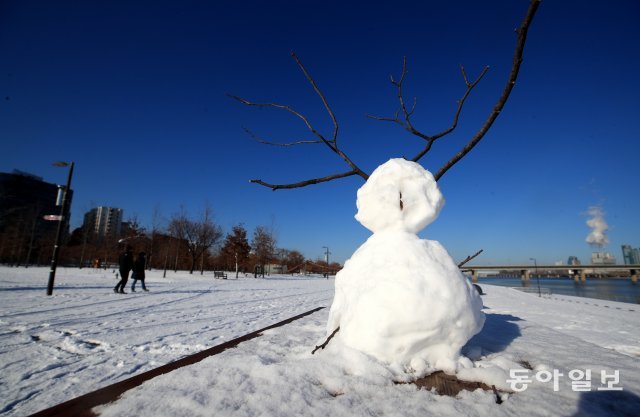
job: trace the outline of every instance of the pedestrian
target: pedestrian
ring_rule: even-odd
[[[140,252],[137,257],[133,265],[133,269],[131,277],[133,280],[131,288],[131,292],[135,292],[135,286],[137,281],[140,280],[141,282],[142,288],[144,291],[148,291],[145,285],[145,266],[146,268],[145,252]]]
[[[118,293],[125,294],[124,289],[126,285],[130,272],[133,266],[133,249],[130,245],[126,245],[125,251],[119,255],[119,270],[121,278],[117,285],[116,285],[113,292]]]

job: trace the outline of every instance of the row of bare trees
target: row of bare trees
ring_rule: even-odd
[[[206,204],[201,213],[194,217],[183,208],[165,220],[156,208],[149,229],[142,226],[136,216],[130,217],[123,228],[121,235],[99,238],[83,228],[76,228],[64,242],[59,263],[65,266],[115,268],[119,254],[126,245],[131,245],[136,253],[144,251],[147,255],[148,268],[168,270],[189,270],[191,274],[198,269],[202,274],[206,270],[220,270],[261,274],[283,271],[335,272],[341,268],[339,264],[326,265],[324,261],[307,261],[301,251],[279,248],[273,227],[257,226],[251,237],[243,224],[237,224],[225,235],[221,226],[215,222],[212,208]],[[0,233],[0,262],[15,266],[46,265],[50,262],[55,235],[39,236],[37,242],[28,244],[29,236],[27,232],[17,234],[17,229],[7,229],[7,233]],[[28,225],[16,224],[23,231],[28,229]],[[267,265],[274,265],[280,268],[274,271]],[[28,249],[36,246],[38,251]]]

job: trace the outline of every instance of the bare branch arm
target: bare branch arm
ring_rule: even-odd
[[[475,254],[468,256],[463,261],[458,264],[458,268],[462,267],[464,265],[479,255],[483,252],[483,249],[478,250]]]
[[[332,121],[334,128],[331,140],[326,144],[336,153],[351,167],[354,172],[367,181],[369,175],[364,172],[343,152],[339,148],[337,144],[337,138],[339,127],[335,116],[324,95],[318,87],[313,78],[309,74],[298,57],[293,51],[291,55],[294,59],[300,68],[318,96],[319,96]]]
[[[330,175],[325,177],[312,179],[295,183],[285,184],[273,184],[264,182],[261,180],[251,180],[249,181],[275,190],[280,189],[300,188],[309,185],[316,184],[350,176],[357,175],[366,180],[368,179],[368,174],[361,170],[337,145],[337,138],[339,127],[337,120],[334,113],[325,97],[296,54],[291,51],[291,55],[322,102],[331,119],[333,126],[333,133],[329,140],[314,128],[307,117],[290,106],[276,103],[256,103],[234,95],[228,94],[229,97],[241,103],[249,106],[274,108],[283,110],[292,114],[302,120],[307,127],[319,140],[317,141],[299,141],[288,143],[276,143],[263,140],[259,138],[249,130],[245,128],[245,131],[255,140],[261,143],[271,145],[284,147],[305,144],[310,144],[323,143],[339,156],[350,166],[351,170],[344,173]]]
[[[318,349],[324,349],[330,341],[340,329],[340,327],[338,326],[325,341],[325,342],[318,346],[315,346],[314,350],[312,352],[313,355]]]
[[[531,0],[529,6],[527,13],[520,27],[516,30],[518,36],[510,73],[506,84],[500,97],[483,125],[471,140],[457,154],[441,167],[434,177],[436,181],[440,179],[444,173],[448,170],[473,149],[488,131],[504,107],[515,84],[523,58],[524,47],[526,42],[527,33],[531,23],[539,6],[541,0]]]
[[[258,179],[250,180],[251,183],[255,183],[272,189],[274,191],[281,189],[288,189],[305,187],[305,186],[327,182],[332,180],[351,176],[356,175],[361,175],[357,172],[352,170],[347,172],[336,174],[330,175],[325,177],[312,179],[296,183],[284,184],[273,184],[264,182]]]

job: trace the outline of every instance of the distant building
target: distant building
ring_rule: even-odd
[[[265,271],[268,274],[274,273],[275,274],[287,274],[288,270],[287,265],[277,264],[273,263],[269,263],[269,264],[264,265]]]
[[[633,259],[633,248],[629,245],[622,245],[621,247],[623,256],[623,260],[624,264],[628,265],[630,264],[634,264]]]
[[[50,257],[54,238],[58,225],[58,221],[45,220],[43,216],[50,215],[59,216],[61,208],[56,205],[59,188],[56,184],[45,182],[41,177],[15,170],[11,173],[0,173],[0,262],[23,264],[41,263]],[[68,222],[70,204],[63,219],[63,237],[68,235],[69,226]],[[71,189],[68,198],[70,203],[74,194]]]
[[[122,225],[123,209],[104,206],[100,206],[87,212],[84,217],[83,228],[99,240],[108,237],[112,237],[116,238],[120,236]]]
[[[629,245],[622,245],[622,249],[624,264],[640,264],[640,248],[633,248]]]
[[[567,265],[572,266],[577,266],[581,264],[579,260],[576,256],[569,256],[567,263]]]
[[[591,263],[594,265],[614,265],[616,264],[616,260],[614,256],[610,253],[608,252],[593,252],[591,256]]]

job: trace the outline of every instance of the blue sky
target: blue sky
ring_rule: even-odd
[[[282,149],[258,144],[244,133],[243,126],[270,140],[283,142],[311,138],[300,121],[281,111],[246,107],[226,97],[227,92],[253,100],[289,104],[306,115],[319,130],[330,135],[332,123],[288,52],[295,50],[326,96],[339,120],[341,148],[368,173],[389,158],[414,155],[423,144],[398,126],[368,119],[367,114],[391,116],[398,104],[388,75],[399,75],[404,55],[409,67],[405,96],[419,98],[413,124],[428,134],[447,128],[464,89],[459,64],[473,77],[487,64],[491,68],[466,104],[458,130],[438,143],[421,163],[433,172],[459,150],[483,122],[500,94],[510,68],[517,28],[529,4],[526,0],[404,2],[398,6],[388,2],[288,1],[195,2],[191,1],[3,1],[0,5],[0,172],[18,169],[42,176],[46,181],[64,183],[67,172],[50,164],[57,160],[75,161],[72,226],[79,226],[84,212],[97,205],[119,206],[148,226],[157,207],[166,219],[183,207],[195,217],[208,202],[225,231],[242,221],[250,232],[258,225],[273,227],[281,247],[301,250],[308,258],[319,258],[327,245],[334,259],[343,262],[370,234],[354,220],[356,191],[363,180],[353,177],[301,189],[274,192],[247,181],[256,178],[272,182],[291,182],[349,170],[345,163],[321,145]],[[592,205],[601,205],[610,228],[608,249],[621,261],[620,244],[640,246],[639,197],[637,191],[640,135],[637,75],[640,71],[638,2],[543,1],[530,31],[520,78],[505,109],[483,141],[438,182],[447,202],[439,218],[420,235],[442,242],[456,261],[484,248],[478,263],[551,263],[575,255],[586,262],[592,250],[587,243],[586,211]]]

